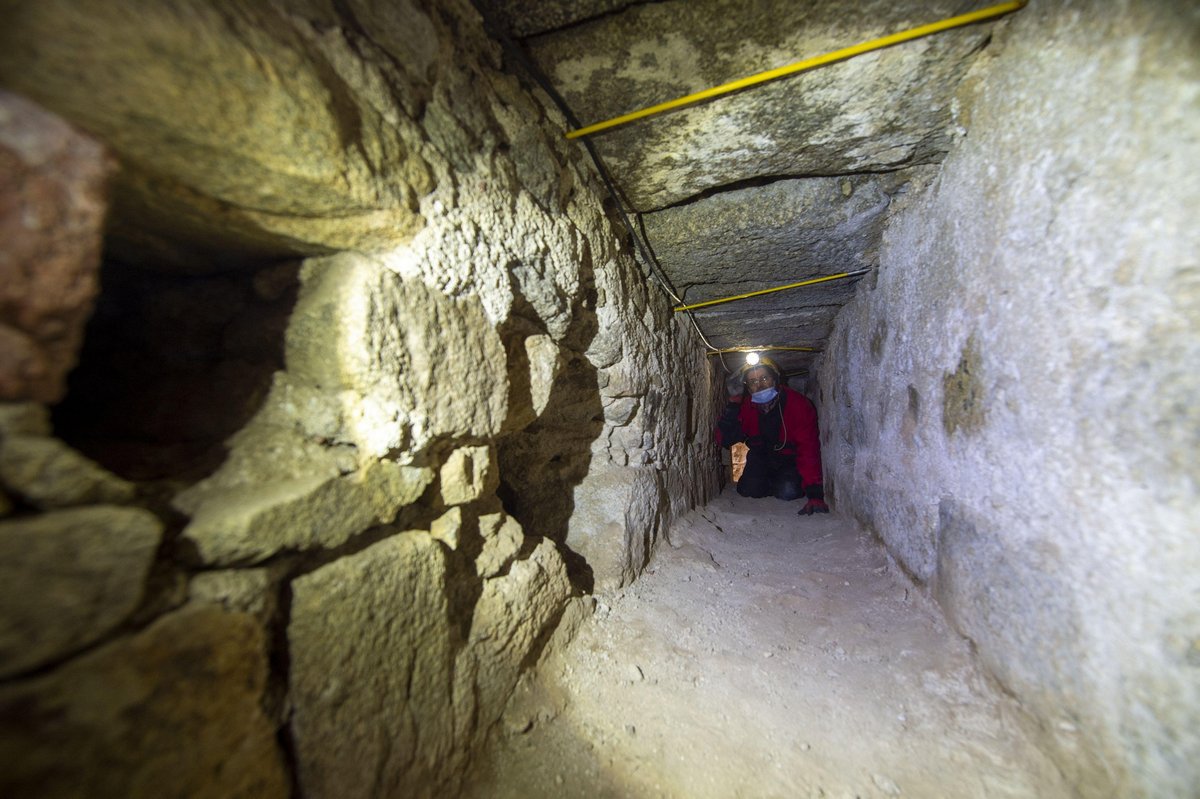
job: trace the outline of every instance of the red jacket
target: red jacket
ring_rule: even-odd
[[[783,403],[780,436],[784,441],[783,453],[794,453],[797,470],[805,486],[823,483],[817,415],[815,407],[807,397],[787,387],[780,387],[776,403]],[[741,404],[731,403],[719,423],[718,437],[723,447],[746,440],[751,448],[751,457],[771,451],[769,446],[763,452],[763,444],[756,446],[753,439],[760,434],[759,420],[762,413],[759,406],[745,398]],[[768,413],[778,413],[776,407],[772,405]]]

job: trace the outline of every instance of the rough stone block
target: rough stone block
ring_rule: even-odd
[[[95,503],[127,503],[135,496],[135,486],[117,477],[57,439],[44,437],[16,435],[5,437],[0,443],[0,483],[40,508],[60,508]]]
[[[239,569],[206,572],[195,575],[188,584],[188,597],[192,602],[218,604],[230,611],[247,613],[263,623],[272,617],[276,608],[276,600],[272,588],[272,579],[268,569]]]
[[[569,548],[583,557],[592,571],[596,591],[613,590],[636,576],[629,569],[629,554],[627,548],[627,511],[633,496],[633,486],[640,469],[609,464],[601,467],[594,463],[592,469],[574,491],[575,511],[570,520],[566,543]]]
[[[616,426],[625,425],[632,419],[639,406],[639,400],[635,397],[615,397],[604,400],[604,414],[606,423]]]
[[[448,601],[446,594],[447,566],[443,547],[427,533],[412,531],[392,537],[295,580],[288,637],[291,656],[289,697],[301,792],[315,799],[381,795],[432,796],[454,767],[451,757],[456,749],[450,691],[453,653]]]
[[[900,165],[934,161],[948,148],[951,96],[988,32],[986,27],[973,26],[901,48],[892,48],[711,103],[699,104],[645,123],[617,128],[595,138],[595,145],[615,174],[624,176],[623,188],[635,209],[645,211],[680,203],[711,188],[765,176],[887,171]],[[882,7],[848,39],[845,5],[831,0],[812,3],[801,17],[783,0],[756,5],[756,13],[729,14],[720,3],[698,3],[682,16],[672,6],[644,5],[528,40],[531,56],[582,118],[602,120],[632,111],[631,98],[671,99],[810,55],[831,51],[869,37],[914,26],[912,7],[902,3]],[[922,3],[927,21],[955,13],[952,2]],[[713,39],[717,31],[724,42],[740,44],[730,48]]]
[[[851,195],[842,190],[850,180],[836,177],[778,180],[768,185],[721,192],[694,202],[643,215],[660,264],[689,303],[794,282],[808,277],[873,266],[892,196],[907,183],[906,171],[881,175],[854,176]],[[762,304],[756,304],[754,314],[731,305],[753,332],[745,340],[758,340],[754,336],[767,332],[768,320],[761,318]],[[741,278],[736,292],[730,290],[729,263],[754,264]],[[845,302],[845,294],[832,284],[816,289],[814,302],[826,304],[832,290]],[[794,306],[808,305],[799,294],[790,298]],[[840,303],[826,310],[831,319]]]
[[[479,728],[485,729],[498,717],[512,695],[524,663],[528,662],[544,635],[563,613],[571,593],[565,565],[552,541],[543,538],[528,558],[514,562],[506,575],[485,581],[482,594],[476,604],[468,645],[458,657],[458,668],[469,675],[474,685],[470,708],[480,720]],[[467,711],[461,705],[465,698],[459,689],[455,695],[459,712]]]
[[[459,547],[463,524],[463,514],[460,508],[454,507],[432,522],[430,532],[432,536],[453,550]]]
[[[422,225],[413,198],[431,189],[431,173],[411,117],[416,108],[403,108],[405,96],[428,76],[400,74],[411,58],[361,57],[345,35],[323,35],[304,19],[317,16],[317,3],[289,4],[290,12],[251,2],[231,2],[219,10],[207,2],[186,2],[171,5],[71,3],[30,7],[10,17],[9,38],[0,59],[4,83],[87,128],[113,146],[123,166],[115,181],[125,213],[114,216],[109,245],[124,262],[193,269],[226,268],[284,253],[382,249],[406,242]],[[403,19],[410,28],[428,18],[413,8]],[[349,23],[332,16],[318,27]]]
[[[529,364],[529,378],[531,399],[535,415],[541,415],[548,405],[555,380],[563,364],[560,348],[553,338],[547,335],[537,335],[526,338],[525,349]]]
[[[500,432],[507,414],[509,388],[505,350],[478,296],[451,297],[417,280],[404,279],[375,260],[345,252],[332,258],[307,260],[300,274],[303,286],[286,337],[286,362],[293,379],[334,392],[346,392],[354,412],[345,420],[345,436],[363,452],[380,457],[399,447],[419,452],[439,437],[490,437]]]
[[[65,378],[73,366],[96,292],[106,206],[106,182],[113,165],[101,145],[26,99],[0,91],[0,239],[5,245],[0,250],[0,400],[32,399],[43,402],[57,402],[66,393]]]
[[[51,436],[52,428],[48,411],[44,405],[31,402],[18,402],[14,403],[0,402],[0,438],[19,435],[40,436]]]
[[[146,577],[156,555],[162,531],[158,518],[141,509],[98,506],[50,512],[39,516],[0,522],[0,678],[12,675],[65,656],[101,638],[128,617],[142,598]]]
[[[464,504],[477,499],[496,488],[499,483],[498,468],[490,446],[462,447],[454,451],[440,469],[440,485],[443,502],[448,505]]]
[[[226,613],[212,606],[190,606],[162,618],[135,636],[119,639],[44,676],[0,687],[0,793],[13,797],[74,798],[86,796],[155,799],[165,796],[186,796],[201,799],[281,799],[290,793],[272,725],[261,709],[267,666],[262,630],[248,615]]]
[[[391,521],[400,508],[417,500],[433,477],[429,469],[402,466],[391,462],[377,462],[353,474],[332,479],[320,477],[236,488],[208,497],[184,531],[184,537],[195,545],[203,562],[218,564],[258,562],[284,549],[298,550],[336,547],[370,526]]]
[[[483,515],[479,521],[479,530],[483,540],[483,546],[475,562],[477,575],[483,578],[490,578],[499,574],[509,565],[519,552],[525,540],[524,533],[520,524],[514,519],[502,513]]]
[[[614,447],[626,450],[633,450],[642,448],[644,437],[644,432],[640,426],[632,425],[618,427],[613,430],[610,439],[611,443]]]

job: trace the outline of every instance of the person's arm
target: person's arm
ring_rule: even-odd
[[[816,411],[811,401],[802,395],[796,395],[798,400],[788,404],[796,406],[797,412],[794,416],[796,428],[789,437],[796,443],[796,460],[797,470],[801,477],[807,499],[806,505],[798,512],[802,515],[811,515],[815,513],[828,513],[829,509],[824,499],[822,465],[821,460],[819,430]]]
[[[719,442],[723,447],[729,447],[744,440],[745,438],[740,418],[741,404],[730,399],[719,419],[717,427]]]
[[[745,436],[740,419],[741,404],[743,400],[745,391],[744,384],[739,373],[733,373],[727,378],[726,383],[728,402],[718,421],[717,430],[718,443],[722,446],[727,448],[744,440]]]

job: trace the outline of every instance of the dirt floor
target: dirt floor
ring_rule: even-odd
[[[729,490],[676,527],[641,580],[612,596],[596,595],[596,613],[581,626],[573,642],[545,660],[538,679],[524,684],[466,795],[472,797],[927,797],[1057,797],[1070,795],[1054,767],[1024,736],[1020,711],[977,667],[968,643],[949,628],[937,608],[890,562],[882,548],[852,522],[837,516],[798,517],[799,503],[743,499]]]

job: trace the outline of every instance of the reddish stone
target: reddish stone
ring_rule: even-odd
[[[34,400],[51,404],[63,398],[66,374],[73,368],[97,288],[106,206],[106,183],[114,163],[101,145],[24,98],[0,90],[0,378],[0,400]]]

